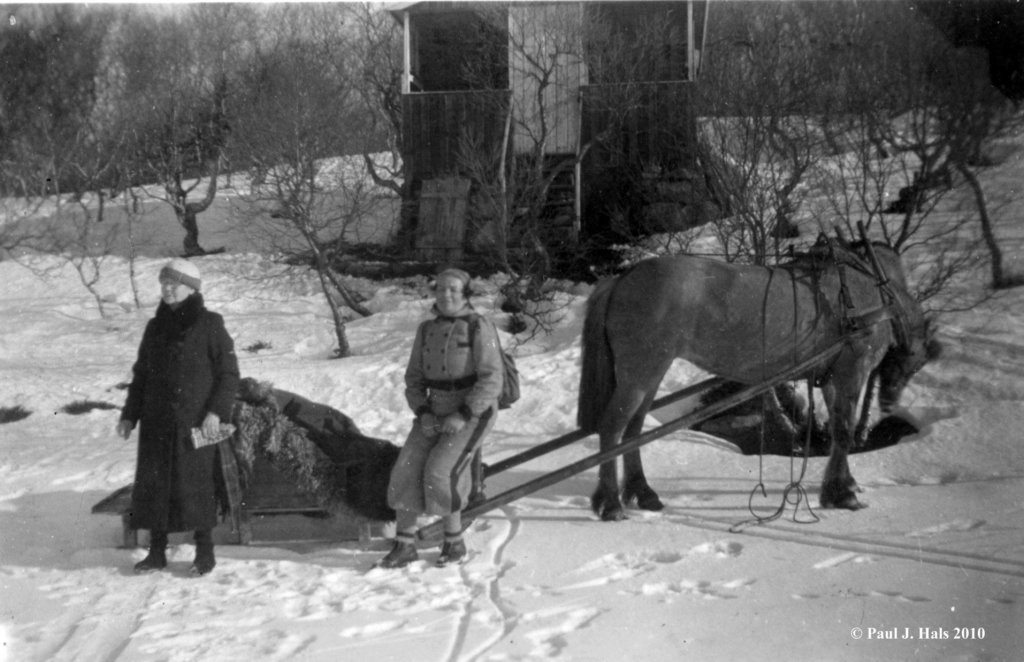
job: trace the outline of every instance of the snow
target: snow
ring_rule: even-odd
[[[90,512],[91,506],[133,478],[135,437],[126,443],[115,436],[116,409],[70,415],[60,409],[73,401],[94,400],[120,406],[142,329],[158,302],[157,274],[178,239],[136,264],[143,309],[133,308],[125,258],[106,261],[99,287],[110,305],[105,319],[73,270],[54,255],[0,263],[0,407],[24,406],[32,416],[0,426],[0,660],[406,660],[738,660],[780,655],[796,660],[1016,660],[1024,648],[1024,335],[1024,287],[1007,291],[969,311],[942,314],[939,321],[945,354],[916,377],[901,403],[923,430],[895,446],[850,458],[868,508],[858,512],[818,510],[816,496],[826,459],[810,459],[803,482],[810,502],[782,502],[783,489],[802,471],[799,462],[734,454],[710,435],[680,431],[643,449],[648,475],[667,507],[660,514],[634,510],[624,523],[600,523],[588,509],[597,471],[590,470],[484,515],[466,534],[472,557],[462,567],[433,568],[436,549],[422,549],[420,561],[402,570],[371,569],[389,546],[384,538],[361,541],[340,536],[330,522],[275,516],[256,522],[253,545],[228,544],[228,524],[219,526],[218,567],[206,578],[186,576],[194,549],[185,535],[172,537],[169,571],[145,576],[130,573],[145,549],[122,549],[120,519]],[[199,259],[208,306],[223,315],[239,351],[242,373],[343,410],[368,434],[401,444],[412,420],[402,397],[402,375],[416,324],[428,314],[431,298],[425,279],[379,282],[350,279],[375,314],[347,325],[354,357],[329,361],[335,342],[329,312],[310,273],[251,252],[230,252]],[[504,344],[514,348],[523,381],[523,400],[501,414],[485,448],[488,462],[499,460],[574,429],[581,319],[587,286],[563,292],[556,332],[522,343],[503,333]],[[597,451],[595,437],[490,478],[490,496]],[[983,174],[990,190],[1017,187],[1024,169],[1019,148]],[[999,236],[1014,247],[1024,238],[1020,202],[1000,210]],[[693,367],[678,361],[662,386],[665,393],[706,377]],[[477,305],[501,323],[494,282],[476,281]],[[764,516],[785,505],[781,518],[754,526],[748,503]],[[1007,267],[1024,273],[1021,250],[1013,249]],[[762,473],[768,496],[752,493]]]

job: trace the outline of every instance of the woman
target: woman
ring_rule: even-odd
[[[117,433],[126,440],[136,424],[140,423],[137,463],[130,517],[131,528],[150,530],[149,554],[133,567],[137,574],[165,569],[168,532],[194,531],[196,552],[191,574],[207,575],[215,566],[212,531],[217,521],[217,499],[215,494],[216,444],[195,448],[191,438],[191,428],[201,428],[206,436],[217,437],[222,419],[229,422],[240,376],[233,344],[220,315],[207,311],[200,291],[201,281],[198,267],[184,259],[173,259],[160,271],[162,300],[153,319],[146,325]]]
[[[396,512],[396,538],[392,550],[377,565],[383,568],[400,568],[418,559],[415,541],[418,515],[423,514],[442,516],[444,524],[444,541],[436,565],[440,567],[464,561],[467,551],[462,535],[461,513],[469,496],[471,479],[468,465],[495,421],[498,397],[502,387],[503,368],[496,328],[468,303],[470,275],[461,269],[446,269],[437,276],[435,288],[434,318],[419,324],[405,376],[407,402],[417,417],[390,476],[387,501]]]

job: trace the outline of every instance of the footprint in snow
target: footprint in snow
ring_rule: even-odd
[[[929,598],[918,596],[909,596],[898,592],[886,591],[872,591],[868,593],[872,597],[881,597],[893,599],[899,602],[921,603],[926,602],[932,602]]]
[[[690,551],[690,555],[713,555],[719,558],[731,558],[738,557],[741,553],[743,549],[743,544],[733,541],[715,541],[706,543],[693,547]]]
[[[928,537],[947,532],[968,531],[976,529],[985,525],[987,521],[976,519],[962,518],[907,533],[907,537]]]
[[[338,633],[340,637],[350,638],[373,637],[388,632],[398,630],[405,626],[405,621],[385,621],[360,627],[352,627],[343,629]]]
[[[640,592],[643,596],[660,597],[671,601],[674,597],[684,596],[695,597],[703,599],[734,599],[739,596],[734,593],[757,582],[753,579],[739,578],[732,580],[715,582],[704,580],[684,580],[668,583],[655,583],[645,584]]]

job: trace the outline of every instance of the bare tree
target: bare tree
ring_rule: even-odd
[[[397,238],[397,244],[412,248],[415,210],[412,179],[406,175],[405,162],[401,155],[402,133],[402,113],[400,76],[402,72],[401,31],[393,17],[380,5],[372,3],[361,3],[352,8],[350,16],[355,26],[352,51],[360,76],[352,82],[365,114],[366,125],[360,149],[369,176],[377,186],[391,191],[402,201]]]
[[[1024,117],[987,80],[971,74],[977,71],[967,67],[953,67],[950,93],[944,96],[945,103],[941,104],[937,130],[947,147],[947,167],[963,177],[975,204],[978,227],[989,258],[990,284],[996,290],[1024,285],[1024,274],[1009,274],[1004,269],[1003,251],[996,236],[993,200],[987,196],[978,176],[978,171],[993,165],[986,156],[986,148],[997,139],[1017,133],[1024,124]],[[996,206],[1008,200],[999,201],[997,193]]]
[[[231,64],[229,58],[238,43],[230,30],[235,6],[205,7],[197,4],[178,12],[157,15],[141,11],[126,11],[111,40],[110,67],[103,82],[105,107],[110,108],[111,122],[117,122],[129,137],[124,166],[134,184],[153,180],[161,184],[156,197],[170,206],[185,233],[183,244],[185,255],[200,255],[207,252],[199,242],[198,216],[210,208],[216,197],[219,176],[231,130],[229,114]]]
[[[248,156],[264,164],[262,183],[253,186],[244,199],[264,214],[248,221],[259,225],[280,249],[293,256],[301,252],[309,256],[332,314],[338,343],[337,357],[348,357],[351,352],[345,330],[345,315],[340,304],[363,316],[371,314],[335,270],[335,265],[353,241],[358,240],[357,227],[381,203],[380,191],[367,183],[361,160],[343,157],[363,147],[360,141],[366,124],[356,101],[359,72],[351,58],[351,42],[345,21],[347,8],[341,5],[284,8],[276,16],[277,34],[254,61],[244,88],[250,92],[237,119]]]
[[[509,275],[501,287],[505,308],[517,315],[513,330],[535,333],[551,328],[560,308],[547,282],[559,262],[576,253],[579,234],[572,197],[558,203],[552,189],[561,178],[571,181],[573,173],[590,146],[574,144],[567,149],[556,147],[557,136],[566,130],[557,123],[579,111],[566,112],[565,104],[579,104],[578,98],[557,94],[567,83],[566,77],[581,75],[588,24],[586,13],[578,5],[551,5],[525,10],[512,6],[497,6],[481,14],[483,24],[500,26],[501,42],[480,41],[479,49],[507,49],[499,56],[485,52],[466,60],[460,77],[481,93],[472,97],[485,116],[498,118],[500,140],[487,139],[468,125],[458,137],[458,172],[473,182],[470,211],[472,243],[487,266]],[[500,94],[492,65],[496,62],[510,62],[508,76],[517,82],[513,93]]]
[[[820,24],[812,8],[802,6],[743,16],[711,49],[715,54],[703,74],[702,110],[706,113],[700,128],[701,163],[711,174],[715,189],[728,213],[715,227],[728,260],[747,260],[762,264],[778,258],[784,241],[795,236],[795,219],[807,198],[810,175],[814,172],[825,146],[818,117],[828,110],[829,98],[820,93],[830,74],[816,58],[814,27]]]
[[[702,158],[730,212],[716,227],[729,259],[771,260],[779,257],[780,239],[786,238],[785,221],[794,215],[817,223],[819,231],[841,230],[849,237],[856,237],[858,223],[902,253],[924,243],[942,256],[916,273],[918,297],[933,296],[976,265],[981,245],[975,221],[970,215],[945,211],[958,177],[966,182],[980,210],[985,209],[984,191],[972,180],[980,144],[1010,125],[1005,107],[995,102],[983,68],[949,44],[925,23],[907,31],[913,10],[903,3],[800,4],[763,7],[752,15],[736,7],[723,7],[718,14],[720,26],[704,76],[705,112]],[[999,255],[990,218],[982,211],[980,237],[989,246],[994,280],[999,277]]]
[[[465,126],[458,138],[458,174],[471,180],[471,234],[474,247],[487,266],[510,276],[502,288],[506,309],[531,319],[535,330],[547,329],[558,307],[548,286],[551,275],[584,268],[589,245],[575,202],[576,173],[593,154],[603,169],[615,165],[613,177],[618,183],[635,175],[638,189],[648,169],[683,170],[687,116],[670,127],[657,126],[658,135],[676,141],[674,150],[664,144],[660,153],[627,154],[636,141],[632,126],[652,127],[649,117],[638,115],[656,98],[662,102],[687,79],[685,23],[671,19],[672,7],[656,11],[649,7],[640,19],[631,18],[629,31],[600,7],[569,4],[524,7],[514,4],[497,6],[481,14],[483,24],[499,26],[500,37],[490,47],[502,50],[496,57],[485,52],[467,58],[459,79],[469,83],[468,98],[481,106],[482,116],[499,118],[492,126]],[[495,77],[494,61],[507,68],[511,85]],[[665,123],[670,123],[675,114],[664,113]],[[573,124],[582,116],[584,127]]]
[[[844,29],[849,42],[863,46],[835,57],[842,65],[849,102],[838,112],[822,118],[823,129],[833,152],[830,169],[817,171],[815,182],[826,194],[820,217],[854,235],[856,223],[864,223],[872,234],[904,253],[924,244],[938,257],[917,272],[917,296],[923,300],[950,290],[951,283],[974,269],[987,245],[995,283],[999,282],[1001,257],[992,226],[991,211],[974,171],[987,165],[982,157],[984,144],[1008,131],[1019,121],[988,81],[984,59],[969,50],[952,48],[939,34],[926,28],[905,31],[906,6],[881,3],[850,8]],[[963,197],[962,181],[976,203],[977,217],[962,211],[946,211]],[[967,309],[976,302],[960,301],[954,307]]]
[[[37,253],[47,253],[60,256],[63,263],[74,268],[83,286],[92,295],[102,318],[107,316],[106,302],[99,290],[104,265],[112,256],[119,237],[119,229],[115,224],[103,223],[103,209],[102,196],[89,191],[97,191],[112,167],[118,153],[101,143],[91,124],[81,124],[74,140],[63,139],[58,149],[54,143],[55,152],[59,150],[63,168],[74,168],[76,185],[81,188],[68,196],[60,187],[61,177],[52,177],[42,186],[50,190],[53,194],[39,197],[34,207],[37,216],[19,225],[15,240],[19,247]],[[33,260],[24,259],[21,263],[45,275],[51,268],[38,268]],[[40,154],[43,159],[53,163],[59,157],[54,153],[48,156]]]
[[[13,70],[4,76],[3,106],[0,110],[0,165],[3,194],[18,196],[20,221],[2,224],[0,243],[4,249],[32,253],[51,253],[62,257],[62,264],[74,267],[83,286],[91,293],[102,316],[107,316],[106,303],[98,288],[104,263],[111,257],[117,237],[117,227],[104,223],[104,198],[95,193],[112,180],[121,149],[120,135],[108,131],[96,112],[97,94],[95,79],[100,68],[100,44],[104,42],[112,12],[105,10],[92,14],[71,6],[58,6],[23,15],[19,10],[11,15],[14,31],[0,56]],[[38,263],[25,254],[17,257],[38,271]]]

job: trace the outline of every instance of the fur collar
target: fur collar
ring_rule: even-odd
[[[161,331],[170,335],[183,335],[189,328],[193,326],[205,309],[204,301],[201,294],[197,292],[189,296],[177,309],[173,309],[162,300],[159,305],[155,317],[156,324]]]

